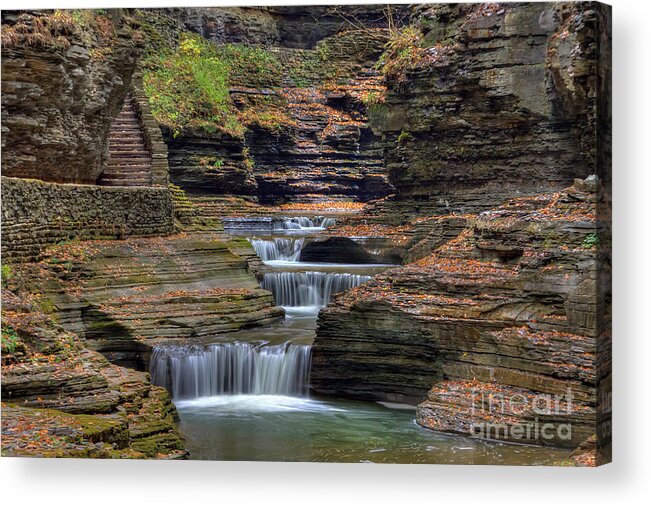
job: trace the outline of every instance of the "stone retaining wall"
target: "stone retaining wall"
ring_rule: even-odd
[[[75,239],[113,239],[131,236],[169,235],[173,230],[173,207],[171,195],[167,188],[145,188],[105,187],[90,185],[68,185],[16,178],[2,177],[2,262],[14,262],[37,261],[44,247],[61,241]]]

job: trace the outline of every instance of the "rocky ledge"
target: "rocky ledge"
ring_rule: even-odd
[[[52,247],[46,251],[44,259],[39,263],[16,265],[16,279],[24,279],[32,293],[39,292],[43,303],[64,328],[84,338],[88,347],[101,352],[114,363],[142,370],[146,369],[149,353],[154,343],[164,339],[199,339],[276,321],[283,316],[283,309],[274,306],[272,295],[259,287],[255,278],[248,270],[247,259],[233,252],[254,254],[246,240],[223,241],[223,237],[210,234],[189,236],[180,235],[163,238],[130,239],[122,241],[76,241]]]
[[[416,421],[427,428],[473,435],[496,425],[502,433],[497,438],[523,442],[576,447],[595,431],[595,400],[596,271],[595,180],[577,181],[573,187],[560,192],[515,199],[494,210],[464,219],[466,224],[461,233],[416,262],[385,272],[366,284],[337,297],[335,301],[321,311],[313,351],[312,387],[318,393],[397,402],[419,403]],[[555,433],[550,439],[533,429],[544,423],[571,425],[571,435]],[[556,410],[539,409],[537,402],[545,403],[548,398],[557,399]],[[526,434],[513,434],[511,428],[524,427]]]
[[[40,310],[41,300],[34,296],[19,296],[3,288],[2,295],[2,456],[129,458],[184,458],[186,454],[176,426],[177,415],[166,389],[150,385],[148,373],[139,372],[112,365],[100,354],[85,348],[77,335],[66,331]]]

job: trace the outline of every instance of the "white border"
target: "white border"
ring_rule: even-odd
[[[651,119],[649,66],[651,2],[643,0],[612,0],[614,11],[614,249],[615,381],[614,404],[614,464],[596,469],[340,464],[295,464],[224,462],[164,462],[14,459],[0,459],[0,493],[5,504],[92,505],[140,504],[144,505],[247,504],[319,505],[324,504],[421,504],[425,505],[460,504],[541,505],[574,504],[643,504],[639,497],[650,497],[651,475],[648,462],[651,456],[648,431],[650,396],[648,388],[651,357],[649,323],[649,271],[651,238],[649,203],[651,196],[649,153],[651,146],[648,125]],[[267,1],[236,2],[164,0],[78,1],[49,2],[28,0],[23,3],[11,3],[14,8],[140,7],[246,5],[273,4]],[[277,2],[286,5],[380,2],[305,1]]]

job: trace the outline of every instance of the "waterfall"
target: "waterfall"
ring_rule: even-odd
[[[297,261],[304,243],[304,239],[280,238],[276,238],[268,240],[255,238],[250,240],[253,248],[260,259],[266,262],[275,260],[292,261]]]
[[[297,230],[313,228],[324,229],[334,225],[336,219],[329,217],[318,216],[313,218],[299,217],[286,218],[281,221],[274,223],[274,228],[281,230]]]
[[[166,387],[175,400],[232,394],[304,396],[308,396],[311,353],[311,346],[305,345],[288,344],[269,346],[262,346],[251,343],[228,343],[206,346],[158,346],[154,348],[150,364],[151,382]]]
[[[308,306],[313,307],[322,307],[326,305],[334,294],[353,288],[370,280],[371,276],[346,273],[322,272],[276,272],[265,274],[261,283],[261,287],[272,292],[276,305],[288,307]]]

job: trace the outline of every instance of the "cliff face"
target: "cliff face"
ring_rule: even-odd
[[[108,159],[108,134],[112,120],[121,109],[141,47],[134,37],[129,18],[122,16],[111,18],[86,12],[78,15],[63,11],[31,13],[2,11],[2,155],[3,175],[33,178],[54,182],[95,184]]]
[[[144,13],[147,34],[152,51],[144,60],[146,86],[165,131],[169,152],[171,181],[192,195],[244,195],[256,197],[263,203],[282,203],[288,201],[309,201],[318,198],[368,200],[384,196],[391,192],[384,169],[382,145],[368,125],[369,96],[381,96],[385,89],[382,76],[375,67],[388,33],[381,9],[375,8],[378,20],[367,29],[357,29],[340,14],[325,14],[325,10],[308,8],[287,14],[287,25],[276,32],[261,29],[284,18],[279,12],[262,9],[225,9],[157,10]],[[180,81],[197,81],[197,58],[217,75],[221,69],[210,64],[217,60],[228,69],[219,85],[223,99],[212,101],[216,90],[197,98],[193,95],[203,86],[199,81],[172,99],[160,100],[167,92],[166,80],[160,76],[161,59],[169,61],[174,60],[174,73],[184,72]],[[281,34],[297,18],[297,33],[307,30],[308,17],[310,26],[319,27],[319,41],[287,47]],[[182,102],[171,112],[169,103]],[[165,40],[158,49],[155,41]],[[200,104],[212,102],[212,108]],[[196,55],[187,48],[195,47]]]
[[[171,14],[183,29],[191,31],[217,43],[239,43],[302,49],[313,49],[319,41],[354,26],[367,29],[386,28],[387,20],[386,5],[342,5],[340,6],[304,6],[200,8],[182,8],[165,10],[167,14]],[[392,17],[406,18],[407,6],[393,6]]]
[[[386,104],[375,111],[375,126],[387,136],[386,156],[390,179],[396,190],[396,200],[405,202],[402,210],[419,209],[439,214],[473,212],[493,207],[513,196],[557,190],[570,184],[574,177],[585,177],[594,171],[594,131],[596,80],[595,10],[591,3],[527,4],[458,4],[417,6],[413,9],[410,32],[417,56],[416,63],[406,64],[397,56],[392,63],[396,68],[389,84]]]
[[[320,313],[313,353],[312,385],[317,392],[361,398],[405,402],[420,402],[431,388],[427,400],[418,406],[418,423],[434,429],[472,434],[478,421],[497,424],[533,426],[538,417],[552,424],[570,424],[573,430],[568,440],[558,436],[546,441],[538,434],[523,438],[526,442],[575,446],[595,431],[595,341],[597,324],[596,269],[595,180],[578,180],[575,186],[561,192],[514,200],[497,209],[469,218],[465,231],[417,262],[387,272],[342,295]],[[482,404],[483,400],[493,397],[532,399],[542,395],[566,395],[569,391],[571,399],[559,412],[538,413],[529,402],[519,402],[517,408]]]

